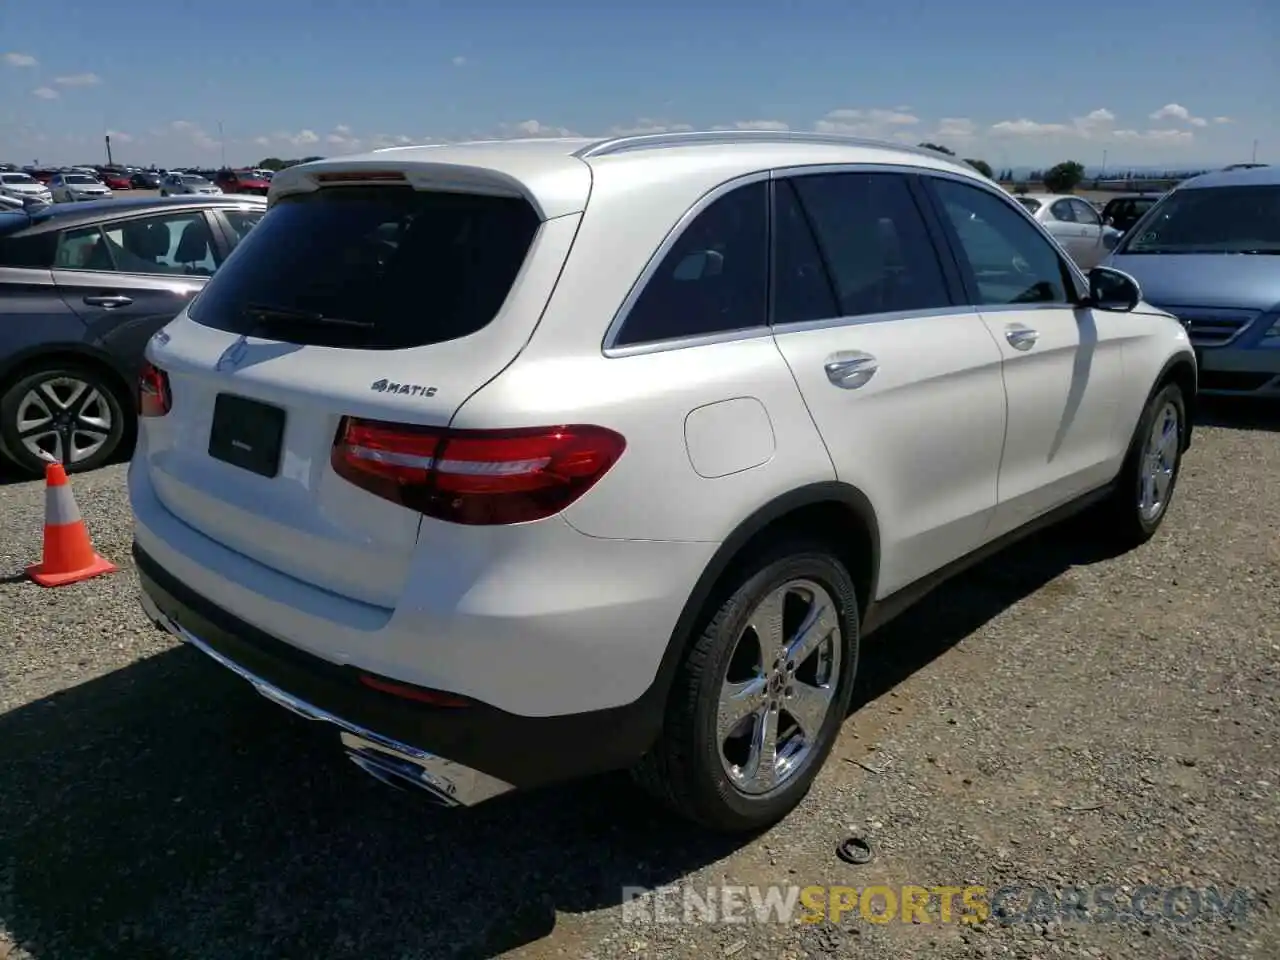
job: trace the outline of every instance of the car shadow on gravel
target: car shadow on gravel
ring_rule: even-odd
[[[660,886],[727,856],[745,841],[709,835],[662,814],[620,776],[499,799],[469,811],[444,811],[375,782],[342,760],[333,731],[291,717],[189,649],[177,648],[0,717],[0,923],[37,958],[244,958],[292,956],[491,957],[550,934],[558,912],[581,913],[619,904],[625,886]],[[1011,549],[942,587],[867,643],[857,700],[863,703],[896,685],[1013,603],[1035,591],[1070,567],[1106,556],[1071,534],[1051,530]]]
[[[363,957],[492,957],[550,934],[558,911],[580,913],[621,903],[624,886],[658,886],[727,856],[742,842],[708,835],[662,814],[619,776],[494,800],[473,810],[447,811],[378,783],[342,759],[335,732],[286,714],[191,650],[180,647],[0,716],[0,926],[37,958],[148,960],[152,958]]]
[[[1197,425],[1256,431],[1280,432],[1280,401],[1268,399],[1262,400],[1244,397],[1212,397],[1203,397],[1199,402],[1196,418]]]
[[[1090,533],[1088,524],[1079,518],[1032,535],[939,586],[907,611],[868,637],[863,645],[851,712],[884,695],[1010,607],[1047,586],[1070,569],[1116,558],[1120,551]]]

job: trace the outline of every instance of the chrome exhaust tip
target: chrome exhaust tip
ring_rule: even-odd
[[[444,785],[433,782],[428,772],[412,762],[369,747],[347,748],[347,757],[364,772],[384,784],[396,789],[415,788],[426,793],[430,799],[441,806],[450,807],[461,806],[460,800],[448,793]]]

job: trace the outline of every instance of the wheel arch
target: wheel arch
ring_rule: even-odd
[[[1176,353],[1166,361],[1155,381],[1152,395],[1171,383],[1177,385],[1183,394],[1184,403],[1186,408],[1186,419],[1183,442],[1183,453],[1190,448],[1198,395],[1198,374],[1194,352],[1182,350]]]
[[[31,371],[60,363],[75,363],[101,373],[116,390],[118,398],[127,410],[136,412],[136,401],[131,383],[112,356],[104,351],[89,344],[69,342],[33,346],[7,357],[0,367],[0,393],[4,392],[17,379]]]
[[[678,667],[689,645],[695,640],[700,623],[718,596],[726,590],[738,568],[765,539],[788,534],[809,535],[828,540],[853,579],[858,599],[860,620],[864,620],[876,596],[879,568],[880,533],[875,511],[869,498],[860,490],[845,482],[825,481],[799,487],[764,504],[743,520],[723,542],[706,566],[687,599],[668,642],[654,682],[644,696],[656,707],[665,706]]]

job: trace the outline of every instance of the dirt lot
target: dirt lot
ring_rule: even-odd
[[[469,812],[443,812],[371,781],[339,757],[332,735],[273,707],[231,677],[149,627],[137,608],[121,465],[76,479],[74,488],[99,548],[124,568],[113,577],[50,592],[21,581],[20,569],[38,553],[43,490],[30,482],[0,486],[0,606],[6,617],[0,656],[0,958],[150,958],[739,957],[1232,958],[1275,957],[1280,849],[1280,539],[1280,412],[1217,407],[1196,437],[1168,523],[1156,540],[1132,554],[1107,558],[1070,530],[1038,538],[964,576],[878,638],[865,655],[859,704],[813,794],[785,824],[750,843],[708,839],[656,813],[618,777],[497,801]],[[1120,906],[1146,884],[1160,888],[1148,909],[1161,913],[1165,889],[1184,884],[1202,893],[1202,915],[1190,922],[1132,920],[875,924],[853,912],[837,924],[627,923],[622,887],[725,884],[1022,886],[1114,885]],[[1251,896],[1243,916],[1209,918],[1206,888]],[[833,849],[851,831],[868,837],[875,859],[860,867],[840,862]]]

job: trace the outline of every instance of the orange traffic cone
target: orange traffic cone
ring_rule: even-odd
[[[42,563],[26,567],[26,573],[35,583],[47,587],[66,585],[116,571],[116,566],[95,552],[63,467],[61,463],[51,462],[46,466],[46,505],[44,526]]]

